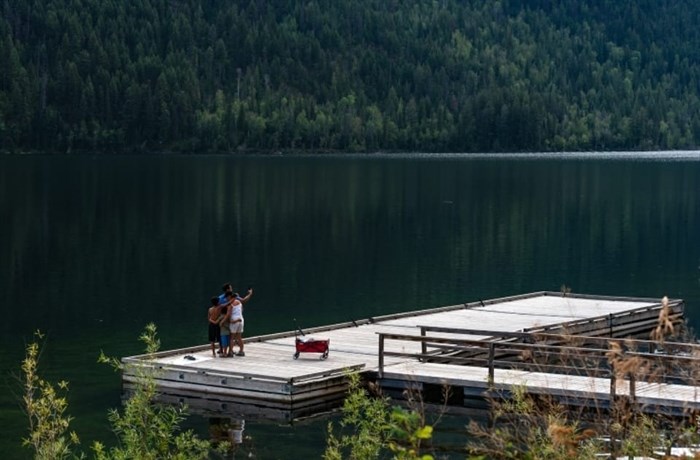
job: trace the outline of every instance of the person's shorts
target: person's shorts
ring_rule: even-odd
[[[231,322],[230,325],[230,331],[232,334],[237,333],[243,333],[244,327],[243,328],[244,323],[244,320],[242,320],[238,322]]]
[[[209,323],[208,333],[209,341],[213,343],[218,342],[219,342],[220,336],[220,328],[218,324],[213,324]]]
[[[221,335],[220,338],[222,348],[224,348],[224,349],[228,347],[230,342],[229,341],[229,335]]]

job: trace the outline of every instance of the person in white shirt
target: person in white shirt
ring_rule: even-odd
[[[231,351],[236,343],[239,347],[239,351],[234,355],[239,356],[245,356],[244,349],[244,343],[242,338],[242,334],[244,330],[243,305],[245,303],[253,296],[253,290],[251,286],[248,291],[245,297],[241,297],[231,292],[226,292],[227,302],[228,302],[227,313],[229,320],[231,335]]]

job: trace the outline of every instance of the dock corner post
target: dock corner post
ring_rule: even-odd
[[[613,313],[610,313],[608,316],[609,330],[609,335],[612,339],[613,336],[614,328],[613,322],[614,324],[614,318]]]
[[[378,372],[379,378],[383,378],[384,358],[384,334],[380,333],[379,335],[378,358]]]
[[[422,355],[426,355],[427,351],[427,347],[425,339],[426,335],[426,328],[422,326],[420,329],[421,331],[421,339],[422,337],[421,344],[421,353]]]
[[[494,366],[495,352],[495,342],[489,342],[488,373],[488,383],[489,387],[493,388],[494,384],[495,376]]]

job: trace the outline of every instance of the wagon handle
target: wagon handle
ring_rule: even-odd
[[[301,333],[302,336],[305,336],[305,334],[301,328],[299,326],[296,320],[296,318],[294,318],[295,325],[297,330]]]

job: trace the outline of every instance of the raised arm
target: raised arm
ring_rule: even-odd
[[[249,288],[247,293],[245,297],[241,298],[240,301],[241,303],[245,303],[251,298],[253,294],[253,289],[251,288],[253,287]]]

